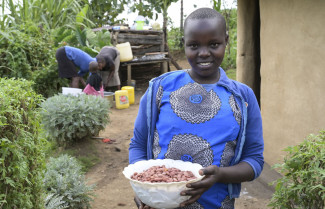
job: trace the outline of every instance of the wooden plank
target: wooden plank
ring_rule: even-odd
[[[142,45],[133,46],[135,45],[131,46],[132,50],[135,49],[148,48],[148,46]]]
[[[147,48],[133,49],[132,50],[133,55],[136,56],[143,56],[145,53],[158,52],[160,51],[160,49],[159,45],[158,45],[151,47]]]
[[[120,34],[116,37],[119,39],[142,39],[149,40],[162,41],[163,39],[164,38],[160,35],[148,35],[136,34],[132,34],[118,33]]]
[[[169,53],[167,52],[154,52],[150,53],[145,53],[145,55],[158,55],[163,54],[167,55]]]
[[[156,40],[144,39],[140,39],[135,37],[133,38],[117,38],[117,42],[120,43],[130,42],[131,45],[161,45],[161,40]]]
[[[163,34],[163,31],[147,30],[109,30],[110,32],[113,31],[119,31],[121,33],[125,33],[140,34]]]
[[[131,84],[131,66],[129,63],[127,66],[127,85],[130,86]]]
[[[148,60],[141,60],[131,61],[125,62],[121,62],[122,67],[123,66],[128,65],[126,66],[133,65],[137,65],[150,64],[157,63],[166,62],[170,60],[167,58],[163,58],[165,59]]]

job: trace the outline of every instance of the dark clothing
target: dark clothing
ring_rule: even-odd
[[[106,65],[103,69],[104,70],[99,71],[99,73],[103,80],[103,85],[106,86],[119,86],[121,85],[119,75],[120,57],[120,53],[115,47],[111,46],[104,46],[99,53],[96,58],[100,56],[105,59]],[[114,71],[114,75],[112,76],[110,80],[108,80],[108,78],[111,72],[112,69]]]
[[[89,63],[93,61],[96,61],[96,58],[92,58],[90,55],[83,51],[77,48],[73,47],[66,46],[58,49],[56,53],[56,57],[58,64],[59,77],[64,78],[81,77],[88,73],[89,69]],[[79,67],[79,71],[78,73],[78,69]]]
[[[102,78],[96,73],[92,73],[88,78],[86,84],[88,84],[93,87],[96,91],[99,91],[101,86],[102,80]]]
[[[60,47],[56,52],[56,58],[58,63],[58,67],[59,77],[64,78],[69,78],[76,77],[78,76],[76,67],[74,63],[70,60],[67,57],[66,52],[64,47]]]
[[[112,68],[112,65],[115,65],[114,62],[117,57],[117,50],[113,47],[103,47],[99,53],[96,57],[96,58],[100,56],[101,57],[103,57],[106,63],[105,67],[101,70],[103,71],[107,71],[114,70],[114,68]]]

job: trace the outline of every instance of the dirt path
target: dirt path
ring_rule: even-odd
[[[100,135],[101,136],[116,140],[116,144],[106,144],[98,139],[93,139],[92,142],[97,151],[101,162],[94,167],[85,175],[88,181],[97,185],[95,189],[96,196],[92,205],[92,209],[136,209],[133,199],[133,191],[129,183],[122,174],[122,169],[128,165],[128,149],[129,141],[133,134],[133,126],[138,110],[140,98],[144,91],[136,91],[136,102],[127,109],[120,110],[113,108],[110,115],[111,122],[107,127]],[[236,209],[265,209],[274,190],[267,184],[279,176],[276,173],[270,170],[269,166],[266,164],[262,174],[256,181],[242,184],[242,195],[236,202]]]

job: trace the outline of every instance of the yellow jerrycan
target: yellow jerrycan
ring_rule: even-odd
[[[120,62],[124,62],[129,61],[133,59],[133,55],[130,43],[128,42],[124,43],[121,43],[116,45],[117,50],[120,52]]]
[[[129,107],[128,91],[126,90],[117,90],[119,91],[115,91],[115,96],[116,108],[119,109],[124,109]]]
[[[124,86],[120,89],[125,90],[129,91],[128,92],[129,104],[134,104],[135,99],[134,88],[133,86]]]

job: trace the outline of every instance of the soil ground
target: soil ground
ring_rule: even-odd
[[[99,163],[93,167],[86,173],[86,177],[89,184],[95,184],[95,196],[92,205],[92,209],[136,209],[133,199],[134,193],[127,179],[123,176],[122,171],[128,164],[128,150],[130,139],[133,135],[133,129],[134,123],[138,110],[140,97],[142,96],[146,88],[147,78],[145,83],[137,82],[135,94],[135,103],[128,108],[120,110],[115,108],[111,108],[110,118],[111,122],[99,136],[116,140],[113,144],[102,143],[101,139],[93,139],[89,142],[85,143],[82,149],[86,152],[89,147],[95,148],[97,157],[101,159]],[[269,165],[265,164],[264,169],[260,177],[254,181],[242,184],[242,189],[241,196],[236,201],[235,209],[265,209],[274,191],[273,187],[269,186],[269,183],[281,176],[271,169]],[[188,67],[186,60],[182,59],[177,62],[184,68]],[[146,73],[141,74],[146,76]]]

